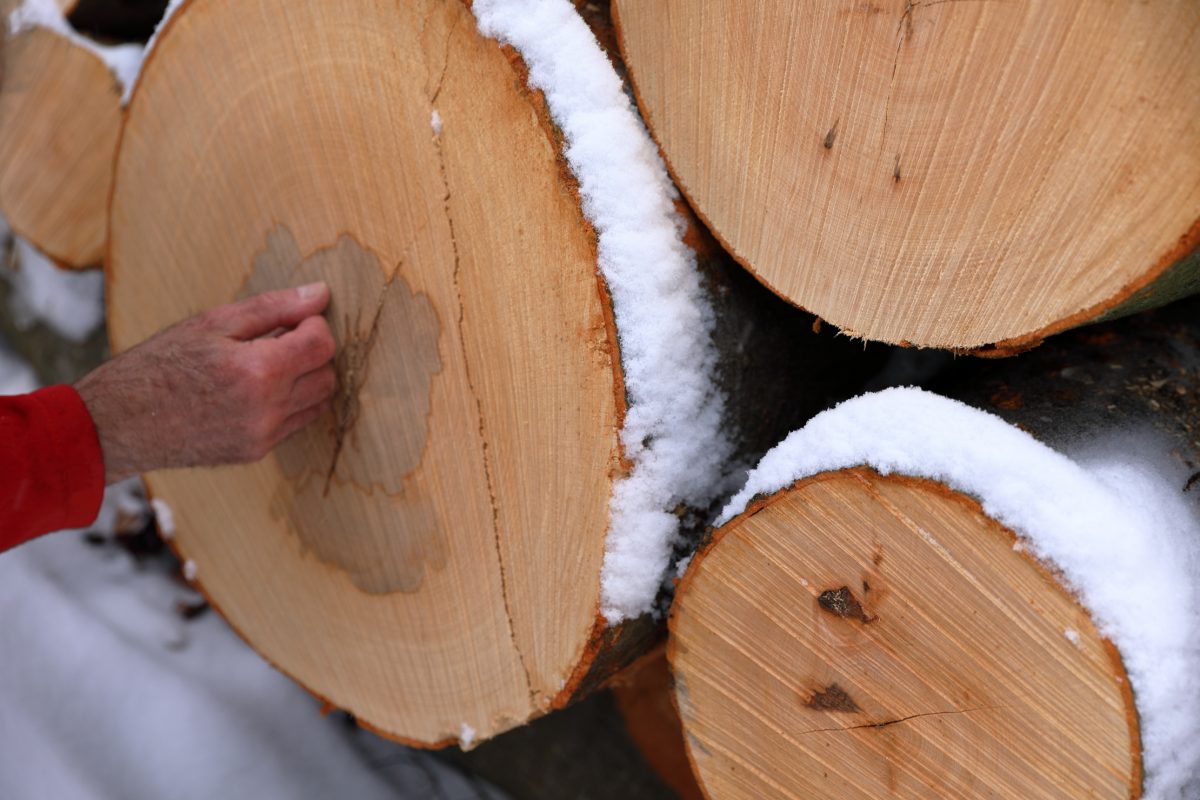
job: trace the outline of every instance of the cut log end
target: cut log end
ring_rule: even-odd
[[[109,69],[97,56],[48,29],[34,28],[0,43],[0,210],[15,231],[64,267],[97,266],[103,256],[106,234],[108,201],[121,118],[120,89]],[[6,18],[1,27],[8,38]]]
[[[249,642],[298,682],[387,735],[420,745],[483,740],[549,710],[598,657],[595,637],[610,483],[619,466],[620,377],[606,296],[596,279],[596,248],[539,103],[502,49],[479,34],[464,2],[357,0],[333,15],[318,4],[296,6],[277,0],[213,0],[186,6],[159,41],[131,103],[114,182],[109,278],[111,335],[116,349],[127,349],[166,324],[244,294],[321,279],[333,289],[328,318],[338,343],[339,389],[332,412],[256,466],[152,475],[148,483],[175,509],[178,548],[197,563],[206,593]]]
[[[1165,302],[1195,288],[1197,264],[1185,258],[1200,247],[1200,77],[1192,56],[1200,46],[1200,5],[1122,2],[1110,9],[1054,3],[842,2],[773,3],[752,15],[732,1],[688,0],[670,4],[615,0],[622,49],[645,116],[684,194],[736,257],[774,291],[840,328],[872,340],[928,346],[1013,352],[1059,330],[1087,322],[1127,303]],[[1171,270],[1170,287],[1144,291]]]
[[[974,501],[933,482],[875,473],[864,468],[819,475],[772,496],[720,529],[707,549],[697,555],[680,587],[672,614],[669,652],[691,760],[708,796],[726,798],[793,796],[860,798],[992,797],[1017,798],[1141,796],[1141,751],[1132,695],[1119,656],[1068,592]]]

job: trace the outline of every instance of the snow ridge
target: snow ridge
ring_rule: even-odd
[[[674,188],[617,75],[586,24],[568,0],[475,0],[472,7],[481,33],[518,49],[529,71],[529,84],[543,92],[551,117],[565,136],[567,162],[579,182],[583,211],[598,233],[599,268],[611,294],[629,405],[620,439],[633,470],[614,485],[602,578],[601,611],[610,624],[648,612],[667,571],[680,522],[672,510],[681,502],[705,508],[718,493],[733,448],[722,430],[725,399],[715,386],[716,351],[712,342],[713,310],[704,294],[694,255],[682,242],[683,222],[673,206]]]
[[[777,491],[798,480],[822,472],[867,465],[884,474],[895,473],[932,479],[979,499],[985,512],[1023,538],[1019,544],[1061,571],[1078,598],[1089,609],[1101,633],[1118,645],[1130,678],[1141,723],[1147,800],[1180,800],[1200,796],[1200,568],[1200,523],[1178,486],[1131,448],[1119,444],[1071,459],[989,413],[920,389],[900,388],[857,397],[819,415],[767,453],[717,521],[723,524],[742,512],[755,497]]]

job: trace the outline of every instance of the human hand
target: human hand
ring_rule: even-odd
[[[75,386],[94,420],[103,453],[107,484],[153,469],[254,462],[262,458],[280,442],[319,417],[328,407],[337,382],[332,360],[337,346],[326,322],[320,315],[329,303],[329,288],[322,282],[297,288],[268,292],[204,312],[164,330],[85,376]]]

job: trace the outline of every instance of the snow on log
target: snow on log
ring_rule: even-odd
[[[944,397],[912,389],[892,389],[852,400],[818,416],[767,455],[722,515],[724,524],[691,563],[673,603],[669,652],[691,759],[709,796],[726,798],[779,796],[896,797],[1141,797],[1182,800],[1200,791],[1200,527],[1195,495],[1200,457],[1194,399],[1200,391],[1200,343],[1195,302],[1057,340],[1014,362],[1008,380],[988,380],[980,364],[968,364],[966,386],[995,388],[990,405],[1071,454],[1062,456],[1010,422]],[[1021,366],[1030,357],[1042,373]]]
[[[60,15],[64,16],[72,13],[78,4],[78,0],[49,0],[57,9]],[[23,4],[23,0],[0,0],[0,16],[7,19],[9,14],[19,6]]]
[[[102,47],[73,33],[52,0],[30,0],[3,15],[0,76],[0,210],[14,230],[61,265],[78,268],[97,265],[103,256],[107,223],[107,206],[121,117],[120,101],[124,80],[129,79],[140,55],[140,45]]]
[[[1095,319],[1163,303],[1200,289],[1200,87],[1200,4],[1123,0],[1111,7],[1033,0],[997,3],[906,0],[765,3],[749,14],[736,0],[614,1],[622,48],[645,117],[685,195],[740,262],[777,293],[853,335],[894,343],[1007,352],[1028,348],[1047,335]]]
[[[196,582],[251,644],[297,681],[387,735],[417,744],[477,743],[583,695],[644,648],[655,627],[650,612],[680,541],[681,518],[695,518],[728,492],[735,456],[754,456],[775,424],[846,381],[845,374],[807,377],[798,367],[762,391],[747,369],[779,370],[779,362],[748,354],[786,330],[755,314],[789,310],[724,291],[741,276],[721,273],[720,254],[709,250],[698,264],[672,186],[617,76],[571,3],[445,0],[406,3],[360,0],[337,8],[272,0],[187,1],[160,31],[133,92],[118,154],[112,203],[109,271],[110,337],[117,351],[190,314],[252,292],[320,279],[330,283],[340,385],[334,412],[255,466],[151,475],[147,483],[175,512],[175,544],[194,565]],[[790,366],[854,343],[808,333],[777,351]],[[790,409],[763,408],[779,391],[796,400]]]

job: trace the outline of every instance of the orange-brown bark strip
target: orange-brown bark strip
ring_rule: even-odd
[[[673,681],[666,658],[665,641],[641,656],[608,682],[631,739],[637,744],[645,758],[666,784],[674,790],[682,800],[698,800],[703,797],[687,757],[682,724],[675,706]]]

